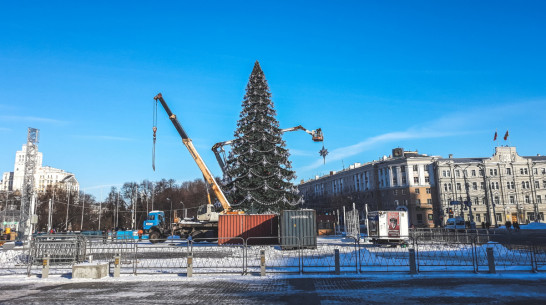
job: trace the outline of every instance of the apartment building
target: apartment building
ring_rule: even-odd
[[[327,175],[301,182],[298,187],[304,199],[306,207],[315,209],[320,212],[330,212],[342,209],[343,206],[350,208],[354,202],[358,209],[362,211],[366,203],[369,210],[390,210],[401,209],[409,211],[410,224],[420,227],[431,227],[435,225],[433,208],[438,197],[435,185],[435,173],[432,164],[441,157],[420,154],[416,151],[406,151],[401,148],[394,148],[390,156],[385,156],[379,160],[362,164],[356,163],[339,172],[333,171]]]
[[[438,181],[438,201],[440,205],[436,214],[438,223],[444,223],[447,218],[455,216],[462,216],[468,221],[473,220],[480,228],[481,222],[493,225],[501,225],[508,221],[522,223],[531,222],[536,220],[544,222],[545,202],[546,196],[546,156],[536,156],[522,157],[517,154],[516,147],[504,146],[495,147],[495,152],[491,158],[456,158],[438,159],[435,164]]]

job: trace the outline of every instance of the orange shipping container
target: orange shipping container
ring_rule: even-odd
[[[278,215],[272,214],[264,214],[262,215],[220,215],[218,227],[218,244],[242,244],[241,238],[247,240],[248,244],[278,244]]]

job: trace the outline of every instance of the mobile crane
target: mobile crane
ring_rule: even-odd
[[[225,166],[226,161],[225,152],[223,148],[226,145],[230,145],[236,140],[229,140],[227,141],[219,142],[213,145],[212,150],[214,153],[220,167],[224,175],[224,178],[226,178],[226,164]],[[299,125],[294,127],[283,129],[282,128],[281,133],[290,132],[300,130],[302,130],[311,135],[314,142],[323,142],[324,138],[321,128],[314,130],[308,130],[302,126]]]
[[[217,234],[219,214],[243,214],[243,212],[232,210],[231,205],[220,188],[209,169],[207,167],[195,148],[191,140],[186,133],[175,115],[170,109],[163,98],[160,92],[154,97],[155,103],[160,102],[181,138],[184,145],[188,150],[201,171],[206,182],[211,188],[222,206],[223,210],[219,213],[215,211],[215,207],[210,203],[200,206],[197,213],[197,221],[190,221],[180,220],[172,224],[170,229],[165,220],[163,211],[151,211],[144,222],[143,227],[149,235],[151,241],[160,240],[171,234],[183,237],[194,236],[201,234],[212,237]],[[157,127],[154,124],[153,128],[154,144],[154,153]],[[155,160],[153,166],[155,171]]]

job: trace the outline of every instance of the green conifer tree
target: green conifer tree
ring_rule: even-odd
[[[294,209],[301,201],[297,189],[290,181],[295,179],[295,173],[291,168],[291,162],[287,159],[290,155],[282,138],[282,133],[278,122],[275,118],[276,114],[267,82],[258,61],[256,61],[247,85],[240,115],[234,135],[235,139],[227,161],[227,173],[228,179],[225,186],[229,200],[233,206],[250,213],[278,212],[287,209]]]

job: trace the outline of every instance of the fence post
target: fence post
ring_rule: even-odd
[[[193,254],[190,252],[187,257],[187,277],[192,277],[193,273]]]
[[[43,258],[43,265],[42,274],[42,278],[48,278],[50,266],[50,257],[51,256],[47,255]]]
[[[303,273],[304,264],[303,261],[303,249],[302,244],[300,239],[298,237],[298,243],[299,253],[300,259],[299,257],[300,269],[300,275],[304,274]]]
[[[493,274],[496,273],[495,266],[495,260],[493,250],[493,248],[487,248],[486,252],[487,254],[488,263],[489,269],[489,273]]]
[[[339,249],[335,249],[334,251],[335,257],[335,273],[336,275],[340,275],[340,254]]]
[[[473,239],[471,248],[472,250],[472,259],[473,263],[474,273],[478,273],[479,269],[478,255],[477,252],[478,252],[477,245],[479,241],[479,237],[476,235]]]
[[[417,274],[416,257],[415,253],[415,249],[409,249],[409,258],[410,270],[410,274]]]
[[[133,241],[135,240],[131,241],[133,244],[134,249],[133,254],[133,274],[136,275],[137,275],[137,258],[138,244]]]
[[[263,249],[261,250],[260,251],[260,263],[261,271],[260,276],[265,276],[266,274],[265,254],[265,250]]]
[[[120,277],[120,268],[121,258],[119,253],[115,256],[114,257],[114,277]]]
[[[535,244],[532,244],[530,248],[531,256],[531,264],[533,274],[538,272],[538,266],[536,256],[537,252],[535,248]]]

